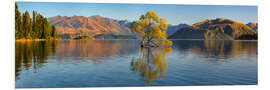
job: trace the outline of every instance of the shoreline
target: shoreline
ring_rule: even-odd
[[[19,41],[17,42],[22,41],[42,41],[57,40],[138,40],[136,39],[15,39],[16,42]],[[219,40],[224,41],[259,41],[257,40],[224,40],[220,39],[218,40],[214,40],[200,39],[167,39],[170,40],[196,40],[194,41],[198,40],[202,41],[200,40],[214,41],[221,41]]]
[[[17,42],[22,41],[41,41],[54,40],[63,40],[61,39],[15,39],[16,42],[19,41]]]

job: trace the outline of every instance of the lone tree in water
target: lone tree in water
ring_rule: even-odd
[[[162,18],[158,18],[160,17],[155,13],[152,11],[148,11],[145,15],[141,15],[140,19],[136,21],[133,21],[130,28],[131,30],[131,32],[136,33],[141,41],[141,47],[152,47],[167,46],[171,46],[173,41],[167,40],[166,32],[168,27],[166,19]]]

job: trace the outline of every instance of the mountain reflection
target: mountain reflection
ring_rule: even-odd
[[[192,52],[195,55],[206,58],[222,59],[235,58],[239,58],[243,55],[250,55],[256,57],[257,55],[257,41],[240,41],[222,40],[178,40],[174,41],[174,43],[175,46],[179,52],[184,53],[188,51]]]
[[[136,47],[137,45],[136,41],[132,40],[51,40],[47,41],[16,41],[15,44],[15,77],[17,81],[20,71],[25,70],[32,69],[36,72],[38,72],[38,69],[42,67],[44,63],[45,63],[49,60],[54,60],[58,62],[65,62],[65,60],[74,60],[79,61],[89,60],[100,63],[101,60],[105,60],[105,58],[113,56],[129,56],[127,55],[137,51]]]
[[[130,64],[131,64],[131,69],[135,74],[139,74],[140,75],[140,79],[138,80],[141,80],[149,84],[153,84],[152,80],[158,79],[159,78],[165,75],[167,71],[167,65],[166,58],[166,54],[172,51],[172,48],[141,48],[140,51],[138,58],[133,58]]]
[[[92,61],[98,60],[112,56],[117,55],[123,55],[123,56],[134,52],[131,52],[136,50],[135,48],[137,44],[136,45],[136,41],[128,40],[66,40],[64,41],[58,41],[60,42],[57,47],[56,53],[54,56],[55,59],[59,61],[66,59],[71,59],[76,60],[74,59],[85,60],[83,59],[90,60],[94,60]]]
[[[172,52],[172,48],[142,48],[138,51],[139,45],[136,40],[55,40],[50,40],[48,41],[15,41],[15,79],[18,80],[20,73],[27,70],[35,72],[38,72],[40,68],[48,64],[44,63],[50,63],[61,62],[59,64],[67,62],[70,63],[69,59],[76,62],[88,61],[100,63],[107,60],[114,60],[119,58],[117,57],[127,57],[131,56],[136,55],[137,58],[133,58],[131,62],[131,71],[137,74],[141,77],[140,80],[144,81],[150,84],[153,83],[152,81],[161,77],[165,75],[167,71],[167,67],[166,56],[169,52]],[[192,55],[197,56],[200,58],[206,58],[209,60],[215,59],[216,60],[239,60],[236,58],[241,58],[242,56],[247,55],[251,57],[257,57],[257,41],[237,41],[217,40],[219,41],[211,40],[174,40],[173,53],[181,55]],[[138,55],[133,53],[138,53],[136,52],[140,51]]]

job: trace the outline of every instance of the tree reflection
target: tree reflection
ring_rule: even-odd
[[[140,79],[138,80],[141,80],[149,84],[153,84],[152,80],[158,79],[159,78],[165,75],[167,71],[167,65],[166,58],[166,54],[172,52],[172,48],[164,48],[158,47],[160,48],[141,48],[140,51],[138,58],[133,58],[131,62],[131,69],[135,74],[139,74],[140,75]]]
[[[42,64],[45,63],[48,57],[51,53],[54,54],[55,52],[55,46],[57,46],[57,41],[53,40],[50,41],[21,41],[15,42],[15,78],[17,81],[19,74],[19,73],[22,69],[26,69],[27,70],[31,68],[33,68],[35,72],[44,65]]]
[[[33,72],[38,72],[39,68],[43,67],[45,63],[49,60],[55,60],[58,64],[64,62],[68,60],[75,60],[79,62],[82,62],[86,60],[90,60],[94,62],[95,63],[100,63],[105,60],[112,60],[107,58],[115,56],[128,56],[128,54],[131,54],[137,51],[136,46],[137,45],[136,41],[130,40],[51,40],[47,41],[16,41],[15,44],[15,76],[16,80],[19,79],[19,73],[24,70],[35,71]]]

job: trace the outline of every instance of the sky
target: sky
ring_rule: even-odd
[[[202,21],[207,19],[224,18],[231,19],[240,22],[244,23],[253,22],[258,22],[258,11],[257,6],[245,6],[211,5],[194,5],[172,4],[128,4],[106,3],[86,3],[56,2],[17,2],[20,12],[28,11],[32,16],[32,11],[34,10],[46,17],[59,16],[57,15],[64,16],[85,16],[87,17],[95,15],[99,15],[103,17],[111,18],[119,20],[126,20],[131,21],[138,20],[140,16],[144,14],[150,10],[155,12],[160,17],[165,18],[169,24],[175,25],[178,24],[187,24],[191,25],[197,22]]]

